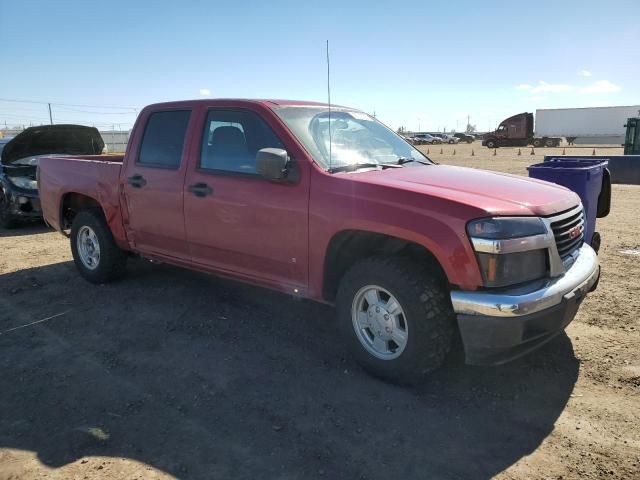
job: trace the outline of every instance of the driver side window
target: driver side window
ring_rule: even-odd
[[[284,148],[283,144],[267,124],[258,114],[248,111],[219,109],[221,110],[210,110],[205,123],[202,140],[201,153],[198,165],[200,169],[241,174],[257,175],[256,168],[256,155],[259,150],[265,148]]]

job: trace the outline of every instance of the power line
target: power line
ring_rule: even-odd
[[[80,110],[72,108],[69,108],[65,106],[56,105],[63,111],[68,112],[88,113],[92,114],[109,115],[135,115],[136,113],[135,111],[123,112],[102,112],[96,111]],[[51,104],[54,105],[56,104]]]
[[[106,105],[98,105],[76,104],[57,103],[40,101],[11,99],[1,98],[0,97],[0,101],[6,102],[21,103],[26,103],[47,105],[50,104],[56,106],[60,106],[92,108],[124,109],[139,110],[139,107],[128,106]]]

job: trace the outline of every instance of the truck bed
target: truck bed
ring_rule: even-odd
[[[58,156],[44,157],[40,159],[38,174],[39,193],[43,207],[43,214],[45,221],[55,229],[60,230],[64,228],[60,220],[65,195],[72,193],[84,195],[93,199],[103,206],[104,213],[108,221],[115,213],[119,214],[120,207],[118,193],[119,177],[124,155],[86,155],[84,156]]]

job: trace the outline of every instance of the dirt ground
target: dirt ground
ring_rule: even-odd
[[[419,479],[498,478],[505,479],[640,478],[640,256],[622,252],[639,250],[640,186],[615,185],[611,215],[597,222],[604,241],[600,253],[603,271],[599,289],[590,295],[565,333],[536,352],[502,367],[465,367],[456,354],[420,388],[402,388],[380,382],[359,370],[336,337],[332,308],[174,267],[132,260],[126,280],[103,286],[88,285],[74,270],[67,239],[38,225],[0,233],[0,480],[10,479],[321,478],[340,479],[415,478]],[[525,174],[527,164],[540,161],[544,153],[561,153],[561,149],[537,149],[534,157],[526,150],[499,148],[496,155],[478,145],[424,147],[437,162]],[[567,154],[587,151],[567,149]]]

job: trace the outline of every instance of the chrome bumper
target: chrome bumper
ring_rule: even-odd
[[[496,317],[514,317],[532,314],[560,304],[565,299],[570,299],[575,296],[581,297],[590,291],[599,278],[599,265],[596,253],[589,245],[584,244],[579,250],[574,262],[568,270],[560,277],[535,281],[522,286],[492,291],[453,291],[450,296],[455,314],[462,315],[478,315]]]

